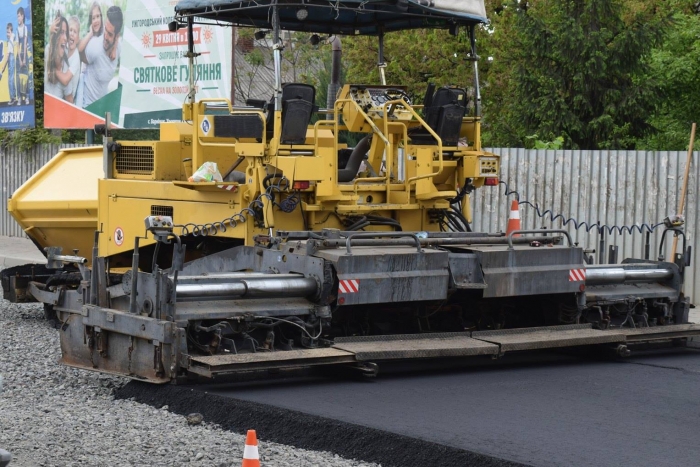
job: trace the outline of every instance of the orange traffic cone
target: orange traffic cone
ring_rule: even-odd
[[[507,225],[507,229],[506,233],[507,235],[516,230],[521,230],[520,217],[519,208],[519,204],[517,200],[513,200],[512,203]],[[515,234],[514,237],[520,236],[519,234]]]
[[[246,440],[243,457],[242,467],[259,467],[261,466],[259,458],[258,448],[258,444],[255,430],[248,430]]]

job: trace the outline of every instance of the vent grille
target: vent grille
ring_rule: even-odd
[[[172,218],[173,218],[173,214],[174,210],[172,206],[152,205],[151,206],[151,216],[168,216]]]
[[[121,146],[117,152],[116,159],[116,169],[118,173],[123,174],[149,175],[153,173],[154,167],[154,152],[152,146]]]

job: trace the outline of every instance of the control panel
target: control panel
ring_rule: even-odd
[[[355,85],[350,86],[349,97],[357,103],[364,112],[375,111],[381,111],[386,102],[397,99],[402,98],[411,104],[410,98],[407,95],[405,86],[366,86]]]
[[[145,224],[146,230],[152,233],[156,241],[160,241],[165,243],[169,243],[168,238],[173,232],[173,221],[171,216],[149,216],[145,218]]]

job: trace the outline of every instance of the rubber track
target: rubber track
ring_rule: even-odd
[[[247,429],[255,428],[259,437],[265,440],[310,450],[331,452],[346,458],[378,463],[385,467],[461,467],[466,466],[505,467],[523,466],[524,464],[503,460],[477,453],[371,428],[272,406],[210,394],[203,391],[181,386],[167,385],[159,386],[133,381],[116,391],[116,399],[130,399],[158,408],[167,405],[170,412],[185,415],[195,412],[201,413],[206,421],[217,424],[229,431],[244,434]]]

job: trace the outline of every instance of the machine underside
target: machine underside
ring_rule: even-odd
[[[699,325],[687,324],[688,302],[680,293],[680,270],[676,263],[631,260],[619,265],[583,267],[582,249],[564,244],[548,230],[521,237],[473,233],[356,233],[328,229],[321,232],[278,232],[277,236],[259,238],[255,246],[239,246],[184,264],[184,249],[173,241],[171,270],[109,272],[105,258],[95,255],[92,269],[85,268],[83,258],[49,255],[49,266],[60,260],[78,265],[74,272],[53,269],[7,270],[3,272],[4,297],[14,301],[33,298],[44,303],[49,316],[57,319],[64,364],[123,375],[156,383],[222,377],[264,371],[326,365],[342,366],[373,375],[382,361],[481,356],[499,357],[515,351],[580,346],[603,346],[625,356],[631,343],[684,338],[700,334]]]

